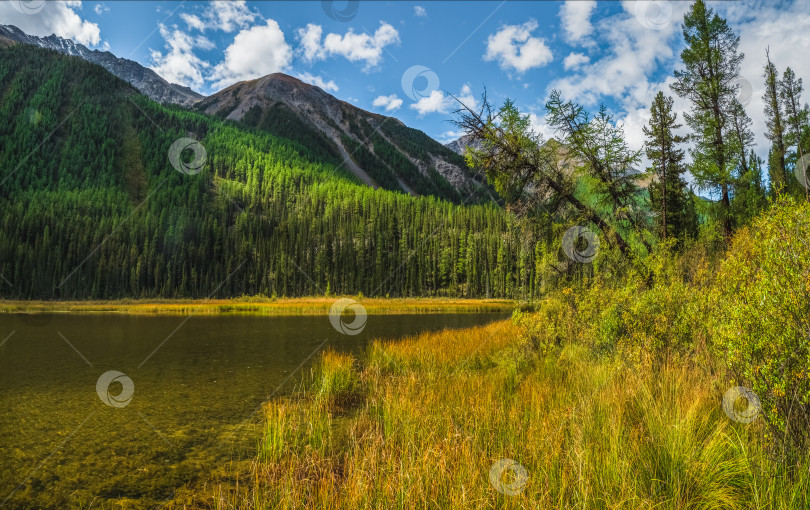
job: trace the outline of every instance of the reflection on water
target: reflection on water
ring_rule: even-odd
[[[395,338],[423,331],[480,325],[506,316],[502,313],[369,316],[365,329],[359,335],[341,335],[330,324],[328,316],[297,317],[203,317],[100,315],[0,316],[0,503],[2,508],[103,508],[107,507],[150,508],[176,496],[179,487],[197,483],[214,474],[222,478],[252,458],[260,435],[261,416],[257,411],[264,400],[290,391],[299,383],[321,350],[328,347],[362,356],[371,338]]]

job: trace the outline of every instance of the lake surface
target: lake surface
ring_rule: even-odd
[[[220,480],[233,476],[252,459],[261,436],[261,403],[300,388],[304,374],[308,374],[319,353],[328,348],[362,357],[373,338],[394,339],[424,331],[475,326],[508,317],[504,312],[405,315],[370,315],[361,334],[345,336],[332,327],[328,316],[261,317],[251,316],[134,316],[111,314],[58,314],[51,316],[0,315],[0,504],[0,508],[154,508],[177,497],[178,490],[201,485],[214,475]]]

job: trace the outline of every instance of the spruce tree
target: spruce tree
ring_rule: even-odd
[[[801,94],[803,90],[802,79],[797,77],[789,66],[783,74],[783,78],[779,83],[779,95],[785,109],[786,118],[785,119],[786,129],[785,142],[786,148],[795,145],[797,149],[796,154],[801,161],[806,153],[803,146],[803,135],[808,126],[808,120],[810,117],[810,110],[807,105],[801,107]],[[805,193],[807,197],[808,192],[806,183],[803,183],[805,188]]]
[[[767,128],[766,136],[772,143],[769,160],[770,178],[773,188],[778,192],[787,186],[785,157],[786,153],[784,139],[784,129],[782,101],[780,98],[778,74],[776,68],[772,62],[768,51],[766,51],[767,62],[764,69],[765,91],[763,98],[765,105],[766,124]]]
[[[649,188],[652,210],[658,218],[660,237],[665,240],[669,237],[682,238],[685,231],[684,213],[687,197],[685,192],[686,184],[682,177],[685,169],[683,165],[684,151],[678,147],[687,139],[673,132],[682,126],[676,122],[677,114],[672,111],[673,99],[659,92],[654,99],[651,106],[651,118],[648,126],[642,127],[646,137],[645,144],[645,152],[652,165],[650,169],[653,179]]]

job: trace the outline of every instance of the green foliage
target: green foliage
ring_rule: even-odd
[[[721,206],[718,212],[727,236],[731,233],[730,199],[729,188],[733,181],[733,171],[735,164],[735,154],[738,158],[746,150],[744,146],[735,147],[734,137],[737,124],[734,120],[735,112],[741,121],[736,94],[740,86],[737,80],[743,55],[738,52],[739,40],[726,21],[707,6],[704,0],[697,0],[684,17],[683,33],[686,46],[680,54],[684,69],[675,71],[676,82],[671,87],[679,96],[690,101],[694,107],[685,116],[688,125],[692,128],[695,147],[691,152],[693,159],[692,172],[700,186],[712,192],[719,192]]]
[[[494,204],[463,207],[431,197],[417,198],[359,185],[336,170],[333,159],[322,160],[299,144],[176,107],[163,107],[136,93],[129,85],[83,60],[24,45],[0,50],[0,90],[6,91],[0,113],[8,121],[0,125],[0,272],[4,278],[0,293],[5,298],[79,299],[228,297],[244,295],[289,296],[323,294],[328,287],[333,294],[385,296],[535,297],[539,290],[534,237],[518,229],[512,218]],[[200,141],[207,153],[205,165],[198,175],[183,175],[172,167],[166,154],[174,141],[187,135]]]
[[[257,127],[275,136],[297,142],[301,147],[300,152],[302,156],[339,165],[342,158],[339,150],[332,141],[326,138],[324,134],[306,123],[285,105],[277,103],[264,110],[258,104],[247,111],[241,121],[244,124]]]
[[[681,126],[676,122],[677,114],[672,111],[673,99],[659,92],[651,104],[651,117],[649,126],[644,126],[643,130],[646,137],[645,146],[646,155],[653,165],[649,171],[653,178],[649,188],[651,209],[656,216],[659,234],[662,239],[675,238],[680,244],[693,233],[691,227],[696,221],[693,208],[689,207],[691,200],[682,175],[687,168],[683,165],[684,151],[678,147],[687,139],[674,133]]]
[[[723,349],[726,360],[741,384],[749,385],[762,401],[762,414],[770,426],[772,438],[788,450],[805,450],[810,444],[807,427],[810,416],[810,340],[810,240],[810,206],[806,203],[797,204],[791,199],[784,199],[736,237],[718,275],[718,285],[714,299],[715,318],[713,330],[714,341]]]

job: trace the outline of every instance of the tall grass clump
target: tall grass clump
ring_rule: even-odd
[[[360,391],[361,382],[355,367],[355,359],[350,355],[339,353],[328,349],[321,357],[320,361],[315,370],[315,379],[313,390],[316,402],[334,406],[343,406],[350,405],[357,398]]]

